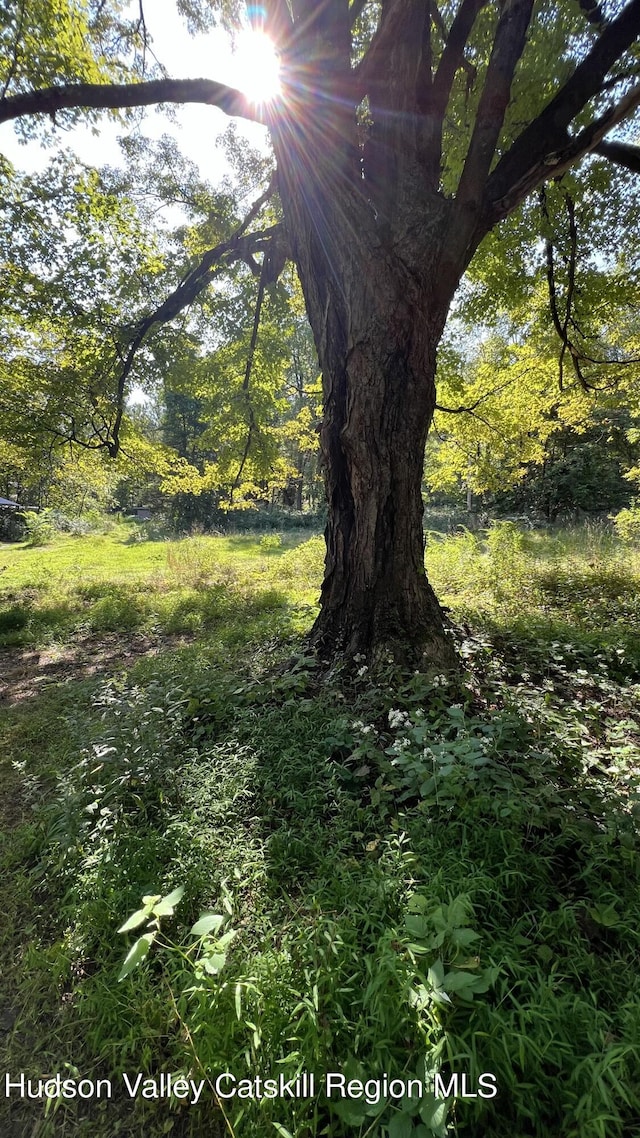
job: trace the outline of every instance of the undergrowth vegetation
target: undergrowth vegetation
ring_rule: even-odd
[[[605,533],[524,534],[507,522],[487,535],[431,536],[426,551],[431,578],[452,613],[465,670],[461,679],[387,669],[371,677],[363,660],[343,674],[322,672],[301,641],[321,571],[321,540],[297,546],[217,539],[125,548],[120,565],[122,597],[135,597],[167,632],[161,602],[173,588],[202,618],[196,639],[102,676],[54,684],[3,711],[1,724],[7,811],[1,859],[7,920],[2,931],[5,1071],[113,1080],[112,1100],[2,1101],[7,1133],[74,1136],[157,1135],[320,1138],[481,1138],[627,1138],[640,1118],[640,844],[640,640],[637,626],[640,558]],[[75,615],[65,628],[71,636],[86,602],[100,600],[109,572],[97,556],[78,573],[54,557],[82,551],[73,538],[49,551],[48,597],[64,592]],[[199,1100],[128,1098],[121,1073],[132,1079],[170,1073],[204,1083]],[[316,1073],[315,1094],[259,1098],[260,1080],[292,1081],[303,1072]],[[327,1071],[354,1081],[350,1098],[323,1094]],[[7,585],[17,606],[41,569],[31,549],[31,574]],[[247,1097],[224,1097],[235,1085],[223,1073],[246,1081]]]

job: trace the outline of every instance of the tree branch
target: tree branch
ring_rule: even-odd
[[[442,135],[444,118],[456,73],[460,68],[473,69],[475,79],[475,68],[465,60],[464,51],[477,16],[489,0],[463,0],[457,10],[448,35],[443,27],[439,11],[434,3],[431,7],[431,12],[437,27],[441,28],[445,44],[428,97],[423,107],[423,119],[421,131],[421,148],[427,168],[427,182],[433,189],[437,189],[439,183],[442,152]]]
[[[124,396],[126,383],[137,354],[148,333],[155,325],[167,323],[192,303],[201,292],[232,262],[249,258],[257,251],[266,251],[271,240],[281,234],[281,225],[276,225],[264,231],[244,237],[237,236],[209,250],[202,256],[198,265],[189,273],[172,293],[151,313],[136,326],[126,354],[121,357],[122,367],[119,373],[116,400],[116,413],[110,440],[106,443],[111,457],[115,457],[119,449],[119,431],[124,410]]]
[[[458,226],[463,215],[475,214],[480,208],[486,180],[500,135],[510,97],[511,87],[516,66],[524,50],[526,35],[533,9],[533,0],[511,0],[504,7],[496,32],[474,126],[456,196],[456,207],[454,213],[454,224]],[[475,218],[470,218],[462,228],[470,230],[475,228]]]
[[[383,4],[379,23],[368,50],[355,71],[358,100],[370,94],[374,119],[376,110],[416,113],[416,91],[422,82],[422,66],[425,54],[425,37],[427,49],[426,55],[430,54],[429,32],[430,24],[430,13],[422,11],[422,5],[407,3],[407,0],[389,0],[388,4]]]
[[[248,432],[245,446],[239,468],[229,493],[229,505],[233,505],[233,495],[240,483],[241,478],[250,450],[253,436],[256,426],[256,421],[250,394],[250,381],[257,343],[261,314],[267,280],[266,255],[259,282],[251,336],[242,387],[242,391],[248,410]]]
[[[568,351],[578,381],[583,390],[588,391],[590,387],[583,374],[580,361],[581,354],[569,335],[569,325],[572,320],[573,299],[575,290],[577,253],[577,229],[575,217],[575,206],[569,194],[565,193],[564,197],[569,227],[569,255],[567,259],[567,270],[568,278],[566,291],[564,320],[560,318],[555,268],[554,246],[550,235],[545,238],[546,271],[551,315],[553,324],[561,344],[559,360],[559,388],[562,392],[564,385],[564,359]],[[550,219],[544,186],[540,192],[540,204],[543,216],[549,226]]]
[[[615,124],[631,113],[640,100],[636,87],[573,139],[568,136],[568,127],[593,97],[602,93],[609,70],[640,34],[640,0],[631,0],[618,18],[605,26],[599,38],[568,80],[533,122],[529,124],[498,163],[488,181],[486,199],[489,225],[504,217],[540,182],[561,172],[591,150]]]
[[[630,116],[640,104],[640,84],[636,84],[616,105],[612,106],[575,136],[570,138],[565,134],[566,146],[555,152],[549,152],[535,163],[530,165],[523,177],[511,187],[509,193],[502,198],[489,204],[487,218],[491,217],[491,224],[505,216],[533,189],[542,182],[551,178],[558,178],[581,159],[596,148],[609,131]],[[490,178],[487,192],[490,193],[491,183]]]
[[[439,412],[449,414],[472,414],[477,408],[482,403],[498,394],[513,384],[514,379],[509,379],[490,391],[483,394],[470,405],[463,405],[453,408],[447,407],[436,403],[434,409]]]
[[[625,143],[620,142],[614,141],[603,141],[593,148],[592,152],[611,161],[635,173],[640,173],[640,147]]]
[[[275,241],[278,252],[278,264],[283,260],[283,229],[280,223],[255,233],[246,234],[246,229],[275,191],[275,176],[265,191],[255,202],[239,227],[230,239],[205,252],[196,266],[183,279],[177,287],[155,310],[145,317],[130,331],[131,338],[125,351],[116,341],[116,352],[120,362],[115,401],[115,412],[112,422],[106,425],[106,435],[98,445],[105,447],[111,457],[116,457],[120,449],[120,430],[124,412],[126,383],[138,352],[149,332],[155,325],[167,323],[192,303],[209,284],[234,261],[246,260],[250,265],[255,252],[264,252],[261,280],[266,281],[266,273],[274,270],[268,255],[270,246]]]
[[[462,67],[472,66],[465,61],[464,50],[478,14],[489,0],[463,0],[457,10],[450,29],[434,80],[433,89],[434,102],[438,110],[444,115],[456,72]]]
[[[52,115],[61,110],[78,108],[89,109],[118,109],[167,103],[198,103],[217,107],[229,115],[242,117],[259,122],[266,121],[258,105],[254,105],[237,89],[206,79],[189,79],[185,80],[162,79],[145,82],[128,84],[74,84],[45,88],[0,100],[0,123],[27,115],[47,114]]]

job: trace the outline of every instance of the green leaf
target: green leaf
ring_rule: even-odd
[[[352,1126],[358,1126],[362,1124],[367,1116],[367,1105],[364,1099],[352,1100],[347,1099],[343,1100],[337,1100],[331,1103],[331,1109],[342,1121]]]
[[[146,920],[150,917],[152,910],[152,906],[148,904],[142,909],[140,909],[133,913],[121,927],[116,931],[123,933],[130,931],[140,926]]]
[[[228,946],[237,935],[237,930],[230,930],[217,940],[217,947],[220,949],[226,949]]]
[[[405,919],[405,926],[410,936],[417,938],[425,938],[430,931],[428,923],[424,917],[420,915],[408,915]]]
[[[389,1138],[411,1138],[413,1131],[413,1123],[411,1117],[405,1113],[398,1112],[393,1115],[388,1127],[388,1132]]]
[[[420,894],[415,893],[410,896],[407,904],[408,912],[416,914],[424,914],[428,907],[428,902],[427,898]]]
[[[589,914],[594,921],[606,927],[612,928],[620,923],[620,917],[616,909],[615,904],[611,903],[607,905],[599,905],[589,908]]]
[[[459,895],[449,904],[447,912],[447,922],[451,928],[458,928],[464,925],[470,914],[470,905],[467,895]]]
[[[449,992],[458,992],[463,993],[475,990],[475,986],[478,978],[474,975],[467,972],[457,971],[446,973],[444,978],[443,985]]]
[[[194,925],[191,930],[191,935],[198,937],[217,932],[223,924],[225,918],[223,915],[212,913],[207,913],[202,915],[198,921]]]
[[[479,938],[479,934],[470,928],[455,928],[451,934],[451,939],[454,944],[460,947],[465,947]]]
[[[153,912],[156,917],[167,916],[173,915],[174,909],[181,899],[184,893],[184,887],[180,886],[169,894],[163,897],[153,908]]]
[[[422,1106],[420,1110],[420,1116],[427,1129],[440,1138],[446,1136],[446,1126],[447,1106],[446,1102],[441,1101],[435,1098],[433,1094],[426,1095]]]
[[[224,966],[226,962],[226,953],[213,952],[202,957],[200,962],[205,971],[211,975],[216,975]]]
[[[428,972],[427,978],[430,985],[435,988],[438,988],[442,986],[444,979],[444,968],[441,960],[436,960]]]
[[[293,1138],[293,1134],[281,1124],[277,1122],[272,1122],[272,1124],[278,1134],[281,1135],[281,1138]]]
[[[126,957],[118,977],[118,982],[122,981],[126,976],[142,962],[148,953],[153,942],[156,936],[155,932],[144,934],[135,942]]]

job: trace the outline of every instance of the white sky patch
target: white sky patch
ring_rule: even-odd
[[[205,35],[191,37],[176,10],[174,0],[154,0],[145,10],[152,51],[173,78],[207,78],[237,87],[257,102],[265,101],[278,93],[278,61],[265,35],[249,29],[240,33],[235,52],[226,33],[218,28]],[[129,130],[123,124],[114,122],[105,114],[97,128],[82,125],[70,130],[58,130],[44,147],[39,141],[20,143],[10,122],[0,125],[0,151],[20,169],[34,173],[44,169],[56,148],[72,149],[82,161],[94,166],[123,164],[116,138]],[[183,153],[198,165],[202,176],[217,184],[228,170],[227,162],[216,141],[231,120],[217,108],[194,104],[176,107],[173,123],[160,111],[149,107],[141,127],[142,133],[155,139],[166,133],[175,136]],[[251,145],[263,149],[267,144],[266,127],[238,118],[238,129]],[[131,7],[131,15],[138,15],[138,0]]]

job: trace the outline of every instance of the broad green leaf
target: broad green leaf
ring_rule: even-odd
[[[226,953],[211,952],[201,958],[200,963],[207,973],[211,975],[216,975],[224,966],[226,962]]]
[[[130,931],[138,927],[151,916],[152,910],[152,905],[148,904],[142,909],[138,910],[131,915],[127,920],[117,931],[123,933]]]
[[[156,936],[155,932],[144,934],[135,942],[126,957],[118,977],[118,983],[122,980],[142,962],[148,953],[153,942]]]
[[[389,1138],[411,1138],[413,1131],[413,1123],[411,1118],[408,1114],[401,1112],[396,1112],[392,1117],[388,1126],[388,1132]]]
[[[428,1131],[439,1136],[446,1134],[447,1103],[434,1098],[436,1097],[430,1093],[425,1096],[423,1104],[420,1110],[420,1116]]]
[[[407,905],[408,912],[414,914],[424,914],[428,907],[428,899],[421,894],[415,893],[409,897]]]
[[[218,931],[222,925],[225,919],[223,915],[211,913],[208,913],[201,916],[191,929],[191,935],[199,937],[208,934],[214,933]]]
[[[180,886],[169,894],[162,898],[153,908],[154,915],[158,917],[165,916],[169,916],[173,915],[174,909],[181,899],[184,893],[184,887]]]
[[[479,934],[473,930],[468,928],[455,928],[451,934],[451,939],[454,944],[460,947],[465,947],[479,938]]]

